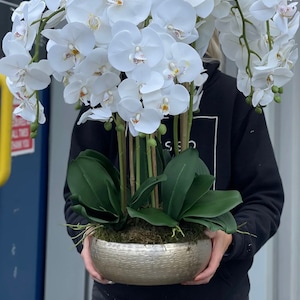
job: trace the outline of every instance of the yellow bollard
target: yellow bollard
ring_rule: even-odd
[[[13,97],[6,85],[6,80],[4,75],[0,74],[0,87],[1,91],[0,112],[0,187],[4,185],[8,179],[10,175],[11,169],[11,141],[12,119]]]

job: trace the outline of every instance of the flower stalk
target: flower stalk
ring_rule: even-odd
[[[127,183],[126,185],[127,179],[126,181],[127,176],[126,159],[126,144],[125,131],[125,127],[124,122],[119,115],[120,114],[116,114],[116,129],[117,133],[118,153],[119,159],[120,181],[121,203],[121,207],[123,214],[126,214],[127,208],[126,210],[127,204],[127,196],[126,189]]]

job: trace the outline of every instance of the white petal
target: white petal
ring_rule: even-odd
[[[51,80],[48,74],[38,69],[34,68],[30,68],[25,77],[24,78],[24,83],[34,90],[42,90],[44,89],[50,84]]]
[[[21,55],[13,55],[5,57],[4,57],[0,59],[0,73],[1,73],[9,77],[13,77],[16,76],[18,72],[26,67],[29,63],[31,59],[29,56]]]
[[[275,11],[276,10],[272,7],[268,7],[264,5],[261,1],[256,1],[256,2],[252,4],[249,10],[250,12],[256,19],[261,21],[265,21],[269,19],[274,15]]]

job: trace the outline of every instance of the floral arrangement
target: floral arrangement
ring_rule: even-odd
[[[116,129],[119,148],[119,167],[118,171],[104,155],[91,150],[84,151],[70,165],[68,172],[68,182],[72,194],[73,208],[92,222],[111,226],[117,229],[126,225],[128,217],[143,219],[154,225],[167,226],[180,230],[180,221],[199,223],[213,230],[221,229],[231,233],[237,229],[230,210],[242,201],[238,191],[212,191],[211,186],[214,180],[196,150],[187,147],[192,124],[193,112],[198,109],[202,94],[202,87],[208,76],[203,65],[209,43],[214,33],[218,33],[223,52],[228,59],[235,61],[237,68],[237,87],[246,97],[247,101],[259,111],[273,101],[279,102],[283,87],[293,76],[293,69],[298,57],[298,50],[293,39],[299,25],[299,13],[295,2],[275,0],[242,0],[236,1],[214,0],[89,0],[32,0],[23,2],[12,12],[12,30],[4,36],[2,47],[5,55],[0,61],[0,72],[7,76],[7,84],[19,105],[14,112],[32,123],[32,136],[36,136],[38,125],[47,121],[38,91],[48,87],[53,77],[64,84],[64,99],[66,103],[83,105],[88,107],[79,120],[79,124],[90,120],[103,122],[107,130]],[[159,143],[161,135],[167,130],[162,123],[166,115],[174,116],[174,132],[178,132],[178,118],[181,118],[180,138],[175,133],[175,158],[166,155]],[[48,39],[46,47],[48,59],[41,59],[39,53],[42,36]],[[127,155],[133,158],[126,167]],[[126,180],[130,173],[130,183]],[[180,140],[181,149],[177,146]]]

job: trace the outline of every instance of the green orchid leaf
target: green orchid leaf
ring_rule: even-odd
[[[69,164],[67,175],[67,182],[72,194],[80,195],[80,202],[85,205],[85,206],[95,210],[104,209],[109,212],[119,214],[121,213],[119,192],[115,186],[111,177],[104,167],[95,160],[89,157],[79,156]]]
[[[84,157],[89,158],[93,160],[95,160],[105,168],[105,169],[111,177],[113,181],[116,188],[119,189],[120,185],[120,176],[119,171],[107,157],[101,153],[97,151],[91,149],[87,149],[79,153],[78,157]]]
[[[139,148],[135,148],[134,151],[135,156],[136,154],[136,152],[139,151],[140,158],[139,161],[139,166],[140,178],[139,178],[141,185],[148,177],[148,170],[147,157],[146,142],[146,138],[139,137],[135,138],[138,139],[139,143]],[[134,162],[136,162],[136,158],[135,157]]]
[[[73,205],[72,208],[77,214],[81,215],[91,222],[103,224],[114,223],[118,223],[119,221],[119,216],[106,212],[102,212],[89,210],[87,208],[80,204],[76,204],[78,205]]]
[[[194,223],[200,224],[204,226],[210,230],[213,231],[221,230],[229,234],[235,233],[237,230],[237,225],[233,215],[229,212],[226,213],[220,216],[213,218],[195,218],[191,217],[183,218],[184,221]]]
[[[149,197],[155,186],[159,183],[166,180],[167,176],[164,174],[161,175],[156,177],[151,177],[144,181],[142,184],[136,192],[131,199],[130,203],[128,203],[128,206],[134,209],[137,209],[141,207],[145,204],[146,204],[149,199]]]
[[[157,147],[156,145],[156,155],[157,173],[158,175],[162,174],[166,166],[169,162],[171,159],[171,155],[169,151],[163,148],[161,143],[156,136]]]
[[[71,200],[72,204],[72,206],[80,205],[85,207],[85,203],[82,201],[80,196],[75,194],[73,195],[72,195],[68,198]],[[93,208],[89,207],[86,208],[94,211],[103,212],[108,212],[109,214],[109,211],[108,211],[103,207],[99,205],[97,208]]]
[[[239,192],[235,190],[228,190],[222,191],[217,190],[213,191],[209,191],[202,196],[193,206],[182,215],[183,218],[188,217],[204,217],[208,218],[215,217],[219,216],[229,211],[242,202],[242,198]]]
[[[198,164],[199,160],[198,151],[195,149],[189,148],[173,158],[166,167],[164,172],[167,176],[167,180],[161,183],[161,198],[163,202],[163,208],[165,212],[173,218],[177,219],[180,214],[187,193],[195,177],[196,171]]]
[[[199,200],[206,192],[208,192],[212,185],[215,179],[212,175],[197,175],[194,180],[190,188],[187,193],[181,212],[180,216],[184,215],[186,211],[188,211]]]
[[[199,156],[199,153],[198,155],[198,159],[197,163],[195,167],[196,167],[196,174],[201,175],[211,175],[209,170],[205,163],[204,162]],[[198,154],[198,150],[195,149],[197,152]]]
[[[138,210],[132,209],[134,208],[127,207],[127,210],[130,217],[135,218],[139,218],[144,220],[152,225],[156,226],[160,226],[175,227],[178,225],[178,222],[165,213],[160,209],[154,208],[146,208]]]

